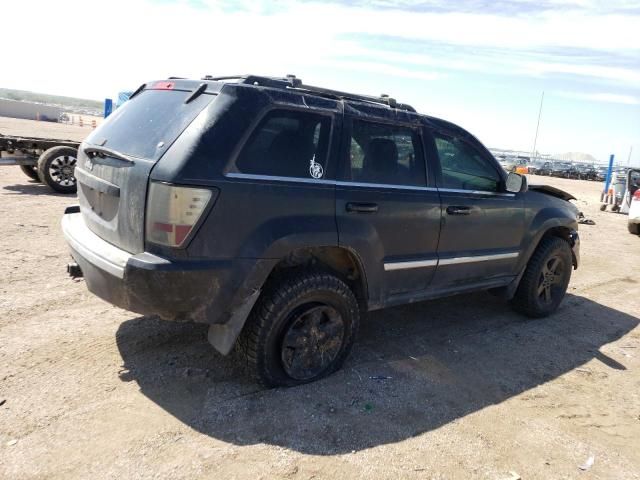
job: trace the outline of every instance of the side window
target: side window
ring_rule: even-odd
[[[442,173],[443,188],[486,191],[497,191],[500,183],[501,178],[495,168],[473,147],[462,140],[451,137],[435,134],[434,138],[440,161]]]
[[[355,182],[417,186],[425,186],[425,166],[420,147],[420,138],[416,131],[408,127],[381,124],[358,120],[354,120],[352,130],[350,149],[350,159],[345,174],[346,179]]]
[[[320,179],[325,177],[328,147],[331,124],[331,118],[327,116],[305,112],[291,111],[272,111],[264,118],[253,132],[240,153],[236,161],[236,169],[242,173],[276,176]]]

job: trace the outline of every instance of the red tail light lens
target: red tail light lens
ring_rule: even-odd
[[[633,196],[633,200],[637,200],[640,201],[640,188],[635,191]]]
[[[178,186],[155,182],[151,182],[147,199],[146,218],[146,240],[153,243],[174,247],[183,247],[186,241],[194,227],[206,209],[207,205],[212,201],[213,191],[206,189]]]

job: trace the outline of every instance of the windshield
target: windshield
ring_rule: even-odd
[[[188,103],[184,101],[193,93],[189,91],[163,90],[145,90],[119,108],[98,128],[87,137],[86,142],[114,150],[134,157],[157,160],[213,98],[209,93],[200,95]]]

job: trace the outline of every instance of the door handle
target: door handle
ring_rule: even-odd
[[[447,214],[452,215],[469,215],[471,212],[471,208],[466,206],[448,206],[446,209]]]
[[[374,203],[368,203],[348,202],[346,205],[346,211],[354,213],[374,213],[378,211],[378,205]]]

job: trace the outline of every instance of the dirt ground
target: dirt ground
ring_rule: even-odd
[[[483,292],[376,312],[363,322],[356,346],[344,369],[323,381],[297,388],[262,390],[240,375],[230,360],[217,354],[206,342],[206,326],[164,322],[117,309],[87,293],[83,281],[70,280],[64,269],[69,257],[58,225],[65,206],[75,203],[74,197],[53,194],[45,187],[30,181],[15,167],[1,167],[0,176],[0,479],[144,479],[148,478],[425,479],[640,479],[640,304],[640,239],[627,233],[625,216],[598,211],[599,183],[541,178],[576,195],[580,209],[597,224],[581,227],[582,264],[573,277],[568,294],[559,311],[550,318],[532,321],[514,313],[501,301]]]

